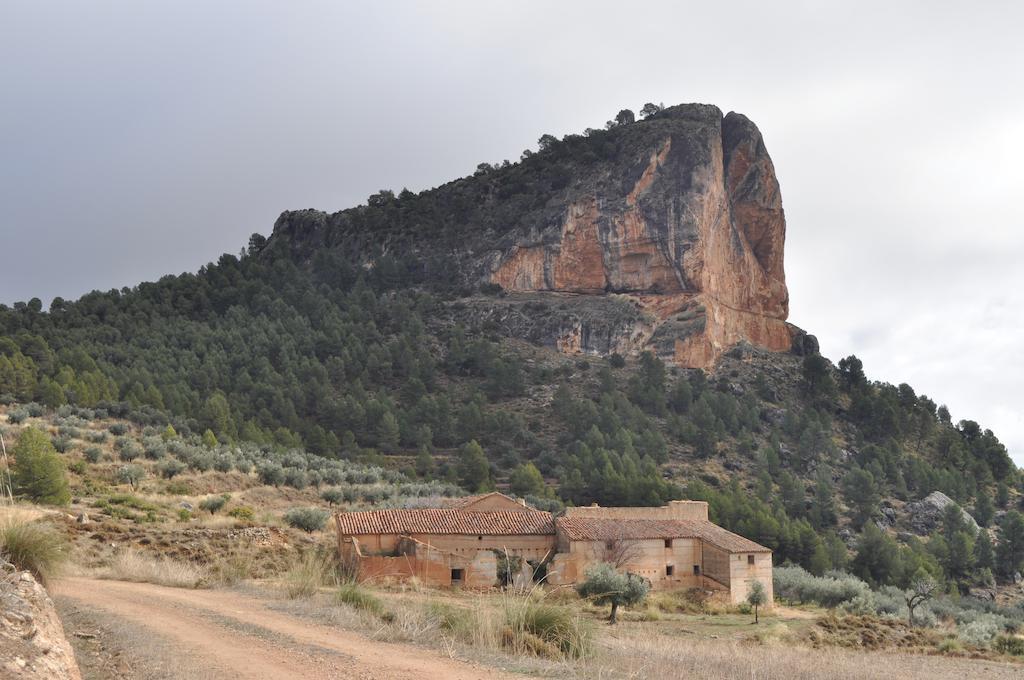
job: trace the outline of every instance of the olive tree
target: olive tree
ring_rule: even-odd
[[[576,586],[576,590],[581,597],[591,600],[595,605],[611,605],[609,624],[617,623],[617,611],[619,606],[629,606],[643,602],[650,590],[650,581],[633,573],[618,573],[612,564],[600,563],[587,570],[585,580]]]

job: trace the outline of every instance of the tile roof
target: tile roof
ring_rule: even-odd
[[[555,534],[551,513],[539,511],[511,511],[475,512],[454,508],[426,509],[391,509],[356,512],[340,512],[335,515],[338,531],[342,535],[391,534],[444,534],[467,535],[546,535]]]
[[[555,520],[558,529],[570,540],[584,541],[630,539],[698,538],[728,552],[734,553],[745,552],[771,552],[771,550],[743,537],[728,531],[709,521],[701,520],[624,519],[573,517],[560,517]]]

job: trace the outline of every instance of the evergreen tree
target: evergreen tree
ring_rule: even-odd
[[[483,449],[476,440],[472,440],[461,447],[457,465],[459,483],[464,488],[470,491],[481,491],[486,489],[489,483],[490,473],[489,464]]]
[[[1024,564],[1024,515],[1012,508],[1007,513],[1002,522],[1000,533],[1000,539],[996,549],[996,570],[1003,576],[1007,578],[1012,577],[1014,573],[1019,572]]]
[[[510,476],[510,489],[513,494],[524,497],[529,495],[540,496],[544,495],[545,491],[545,483],[543,477],[537,467],[532,462],[528,462],[517,467]]]
[[[434,474],[435,466],[434,458],[431,454],[428,446],[424,444],[420,448],[415,461],[415,469],[417,474],[420,478],[427,479],[431,478]]]
[[[989,527],[993,518],[995,510],[992,501],[987,492],[983,489],[979,489],[973,513],[973,517],[981,527]]]
[[[11,479],[14,493],[27,498],[33,502],[54,505],[67,505],[70,500],[70,493],[66,476],[64,463],[54,448],[49,437],[42,431],[34,427],[28,427],[21,432],[17,443],[13,450],[14,461],[11,470]]]
[[[844,492],[854,511],[853,518],[854,525],[859,528],[864,526],[876,511],[880,498],[878,488],[873,475],[867,471],[859,468],[855,468],[848,473],[843,482]]]
[[[994,554],[992,544],[987,531],[980,531],[974,545],[974,558],[975,564],[978,569],[987,569],[991,570],[995,565]]]

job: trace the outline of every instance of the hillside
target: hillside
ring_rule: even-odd
[[[331,215],[310,211],[283,214],[269,240],[255,234],[241,256],[224,255],[200,271],[69,301],[56,299],[45,313],[39,300],[0,309],[0,390],[9,428],[30,419],[36,407],[85,409],[159,433],[169,424],[188,446],[248,451],[291,469],[298,449],[306,466],[339,462],[385,468],[395,481],[457,483],[470,492],[496,485],[540,503],[659,504],[673,497],[708,498],[716,521],[776,550],[776,562],[791,560],[818,573],[847,566],[871,582],[904,584],[922,567],[963,590],[991,584],[992,572],[1008,583],[1024,564],[1024,525],[1019,525],[1020,476],[996,435],[970,420],[955,421],[944,407],[910,387],[871,382],[854,356],[834,364],[817,354],[814,339],[785,323],[788,296],[781,267],[785,224],[773,170],[758,131],[744,117],[688,104],[656,112],[641,122],[624,115],[608,130],[541,140],[542,149],[513,164],[481,167],[477,174],[420,194],[380,192],[366,205]],[[906,505],[942,491],[993,530],[977,534],[953,521],[920,522]]]

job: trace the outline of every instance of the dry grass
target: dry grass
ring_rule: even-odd
[[[313,597],[321,588],[339,585],[335,560],[328,552],[321,550],[308,550],[302,556],[283,576],[283,585],[288,597],[293,599]]]
[[[154,557],[129,549],[117,553],[108,567],[98,571],[96,575],[101,578],[134,582],[143,582],[172,587],[189,588],[196,588],[203,584],[207,578],[207,572],[195,564],[163,557]]]
[[[0,522],[0,557],[12,563],[17,569],[30,571],[43,585],[56,576],[68,557],[66,542],[63,536],[53,528],[35,521],[27,521],[22,517],[11,514]]]

